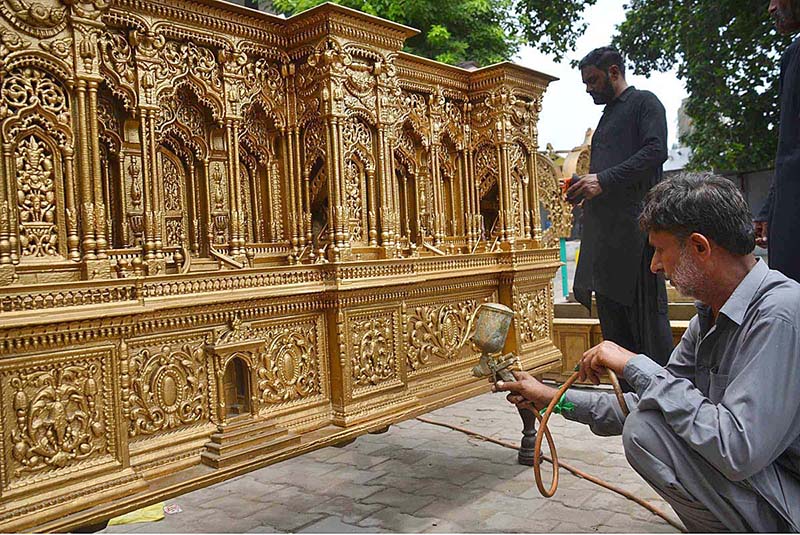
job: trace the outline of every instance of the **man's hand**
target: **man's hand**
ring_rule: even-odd
[[[596,174],[582,175],[578,181],[570,186],[566,193],[567,200],[574,205],[582,200],[588,200],[600,195],[603,191],[598,178]]]
[[[544,385],[528,373],[523,371],[512,371],[517,381],[513,382],[498,381],[493,387],[493,392],[504,391],[510,392],[507,396],[507,400],[511,403],[521,408],[531,408],[527,405],[532,402],[536,407],[541,408],[546,407],[551,401],[557,392],[557,390]]]
[[[585,352],[580,362],[579,377],[581,381],[589,380],[597,386],[600,382],[600,376],[608,369],[614,371],[617,375],[621,376],[624,368],[627,363],[635,354],[610,341],[604,341]]]
[[[755,244],[763,248],[768,248],[768,223],[765,221],[754,221],[755,238]]]

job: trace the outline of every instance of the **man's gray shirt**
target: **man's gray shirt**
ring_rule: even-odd
[[[670,426],[689,446],[729,479],[749,486],[771,504],[796,530],[800,532],[800,285],[768,267],[760,259],[722,307],[714,325],[710,308],[698,303],[698,313],[691,321],[679,344],[674,350],[666,367],[662,367],[644,355],[633,356],[624,368],[624,376],[636,392],[624,395],[630,410],[655,410],[661,412]],[[587,424],[598,435],[620,434],[625,421],[615,397],[607,393],[572,390],[565,398],[576,407],[564,417]]]

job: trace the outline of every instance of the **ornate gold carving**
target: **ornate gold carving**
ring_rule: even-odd
[[[161,431],[170,430],[209,419],[209,399],[207,371],[201,339],[183,341],[177,349],[171,345],[164,345],[158,350],[145,348],[129,358],[128,366],[130,377],[130,393],[125,401],[129,411],[128,436],[133,437],[153,434]]]
[[[518,292],[515,306],[520,328],[520,335],[523,343],[529,343],[550,338],[550,307],[551,299],[548,286],[543,288],[529,292]]]
[[[469,299],[452,304],[434,305],[417,305],[410,309],[407,326],[408,338],[407,362],[410,370],[418,370],[435,358],[441,360],[451,360],[459,356],[460,345],[464,338],[469,319],[477,307],[478,303],[475,299]]]
[[[38,106],[43,110],[54,115],[60,123],[69,124],[69,116],[68,99],[63,87],[48,74],[35,68],[27,67],[13,71],[3,78],[0,93],[2,100],[0,104],[0,119],[13,115],[20,115],[23,110]]]
[[[56,198],[53,155],[44,142],[32,135],[19,143],[15,154],[17,174],[16,180],[17,192],[17,203],[20,225],[20,242],[23,256],[39,257],[52,256],[59,256],[56,210]]]
[[[0,5],[0,9],[7,19],[20,30],[39,38],[45,38],[55,35],[65,27],[67,20],[67,7],[59,2],[54,2],[42,0],[4,0]]]
[[[275,404],[288,402],[317,395],[322,393],[319,347],[319,329],[316,321],[276,326],[268,328],[261,328],[256,330],[259,336],[267,340],[266,348],[261,360],[261,365],[257,371],[258,382],[257,386],[261,400],[265,403]]]
[[[392,421],[392,411],[425,408],[442,391],[471,392],[461,375],[470,349],[455,347],[479,298],[497,300],[498,284],[539,288],[549,282],[558,255],[521,236],[538,238],[529,219],[539,206],[541,173],[536,174],[536,122],[547,78],[507,64],[469,72],[414,57],[399,51],[410,30],[329,5],[288,21],[273,21],[213,2],[130,0],[0,0],[0,125],[6,152],[0,178],[0,323],[0,387],[6,458],[0,465],[3,492],[14,492],[0,516],[0,528],[26,532],[47,521],[46,529],[67,531],[80,508],[97,505],[110,487],[141,473],[153,495],[168,472],[176,489],[187,475],[171,467],[190,465],[211,424],[225,424],[226,405],[243,407],[239,416],[305,431],[316,428],[322,441],[303,442],[302,449],[326,443],[331,423],[344,426],[337,436],[360,433],[372,415]],[[495,233],[505,244],[491,252],[478,246],[481,195],[496,187],[505,225]],[[522,358],[555,359],[553,348],[537,341]],[[429,397],[413,395],[429,387],[427,370],[443,374]],[[95,357],[97,344],[108,344],[108,358]],[[64,489],[85,484],[77,501]],[[254,455],[257,464],[272,453]]]
[[[192,42],[182,43],[168,40],[160,51],[161,62],[157,71],[157,77],[161,80],[172,80],[189,73],[209,84],[210,88],[218,90],[222,88],[222,82],[220,74],[220,69],[213,52],[207,48],[199,46]]]
[[[543,238],[544,246],[553,247],[557,246],[559,237],[569,237],[572,226],[572,207],[565,201],[559,182],[558,173],[554,164],[545,155],[537,154],[536,159],[539,196],[540,201],[548,213],[551,225],[544,233]]]
[[[13,396],[13,409],[14,419],[9,420],[13,479],[17,479],[27,474],[62,469],[97,454],[110,452],[110,445],[107,439],[107,428],[104,397],[101,391],[103,364],[99,358],[61,364],[44,364],[31,369],[3,374],[3,388]]]
[[[378,313],[366,316],[359,316],[349,320],[352,339],[352,356],[351,360],[353,385],[357,387],[373,386],[394,378],[398,378],[398,363],[395,345],[394,313]]]

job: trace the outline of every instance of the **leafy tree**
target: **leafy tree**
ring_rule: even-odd
[[[692,166],[729,171],[745,171],[762,169],[772,164],[777,146],[779,56],[790,41],[776,33],[767,13],[767,1],[760,0],[630,0],[625,20],[619,27],[615,42],[627,56],[637,74],[648,74],[654,71],[667,71],[677,65],[678,76],[685,80],[689,95],[686,110],[692,121],[692,131],[684,141],[693,148]]]
[[[450,64],[471,60],[483,66],[512,58],[524,42],[560,58],[569,50],[574,48],[576,39],[585,30],[586,24],[578,22],[585,6],[595,4],[595,0],[480,0],[334,0],[336,3],[419,29],[421,33],[406,42],[406,51]],[[273,0],[274,8],[286,15],[293,15],[321,3],[326,0]]]

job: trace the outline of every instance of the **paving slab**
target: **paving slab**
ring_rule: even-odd
[[[156,523],[131,524],[106,528],[105,533],[208,533],[212,532],[269,533],[279,532],[330,533],[387,532],[400,533],[595,533],[677,533],[674,527],[630,500],[562,470],[556,495],[550,499],[543,498],[536,488],[532,468],[516,464],[516,451],[445,428],[413,420],[392,426],[386,433],[365,435],[344,447],[331,447],[306,454],[170,500],[184,510]],[[665,502],[626,463],[620,437],[597,437],[585,426],[553,416],[550,425],[560,459],[588,473],[630,491],[677,518]],[[461,427],[519,445],[522,423],[516,410],[500,395],[486,394],[429,413],[425,418]],[[552,467],[543,465],[543,478],[549,484]]]

